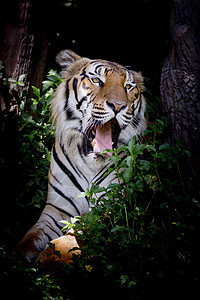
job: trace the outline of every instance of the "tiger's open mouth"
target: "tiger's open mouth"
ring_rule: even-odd
[[[114,150],[112,149],[117,147],[118,136],[119,136],[121,130],[119,125],[116,119],[113,119],[108,122],[102,125],[94,125],[87,133],[85,137],[85,141],[86,151],[87,154],[91,153],[99,153],[107,149]],[[105,157],[106,156],[110,156],[113,154],[111,153],[106,153]]]

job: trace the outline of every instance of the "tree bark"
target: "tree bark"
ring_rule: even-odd
[[[0,46],[0,58],[3,62],[5,74],[3,75],[7,78],[13,78],[17,80],[21,74],[26,74],[24,81],[25,85],[24,88],[27,96],[23,99],[26,100],[30,96],[32,84],[40,88],[44,76],[44,72],[46,64],[47,48],[47,35],[42,16],[43,11],[36,0],[18,0],[12,1],[7,6],[7,11],[0,8],[2,13],[4,12],[5,16],[3,16],[4,22],[3,26],[4,30],[1,33],[4,37]],[[14,149],[16,125],[12,117],[19,113],[20,98],[17,90],[11,92],[7,86],[7,88],[1,84],[0,96],[1,112],[1,135],[0,137],[2,146],[0,152],[0,156],[6,156],[12,153]]]
[[[168,141],[173,144],[178,140],[182,139],[184,142],[184,146],[192,152],[192,158],[188,161],[189,171],[189,175],[192,176],[195,181],[194,185],[198,184],[200,177],[200,154],[200,70],[200,0],[173,0],[172,3],[171,26],[171,42],[168,56],[166,59],[162,70],[160,91],[161,93],[161,102],[163,111],[169,120],[171,127],[171,131],[168,137]]]

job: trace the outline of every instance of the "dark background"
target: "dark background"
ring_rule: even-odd
[[[48,51],[46,68],[57,68],[55,61],[55,55],[61,50],[66,49],[72,49],[81,56],[92,58],[100,58],[114,61],[126,66],[131,66],[134,71],[142,71],[144,77],[148,79],[151,83],[155,83],[156,94],[159,94],[159,85],[162,65],[168,51],[168,47],[170,24],[171,0],[146,0],[112,1],[71,0],[65,1],[57,0],[33,0],[33,6],[34,10],[31,20],[31,24],[34,32],[37,31],[39,35],[42,30],[48,33]],[[0,43],[2,42],[4,34],[4,27],[7,21],[15,22],[15,14],[18,1],[14,0],[1,1],[0,8]],[[39,43],[37,46],[42,47]]]
[[[170,24],[170,0],[156,0],[108,1],[80,1],[74,1],[74,5],[68,7],[58,3],[51,12],[48,23],[49,41],[48,66],[52,66],[55,55],[58,51],[67,48],[72,49],[80,55],[91,58],[101,58],[117,62],[123,65],[129,65],[136,71],[142,71],[145,77],[151,80],[160,79],[161,68],[165,57],[167,54]]]

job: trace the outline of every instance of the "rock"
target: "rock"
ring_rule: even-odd
[[[72,263],[74,263],[72,259],[74,254],[77,255],[81,255],[80,242],[79,244],[73,230],[70,230],[67,234],[63,236],[53,240],[49,243],[51,243],[44,251],[40,253],[39,257],[37,259],[43,268],[59,268],[62,266],[63,262],[67,264]],[[75,247],[80,248],[73,251],[69,251]]]

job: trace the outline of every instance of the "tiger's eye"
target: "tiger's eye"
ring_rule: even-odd
[[[97,77],[93,78],[92,79],[93,83],[99,83],[100,81],[101,80]]]
[[[132,88],[131,84],[126,84],[126,89],[129,90]]]
[[[95,78],[91,78],[92,83],[97,84],[95,85],[103,86],[103,81],[100,81],[102,80],[97,77],[93,77]]]

